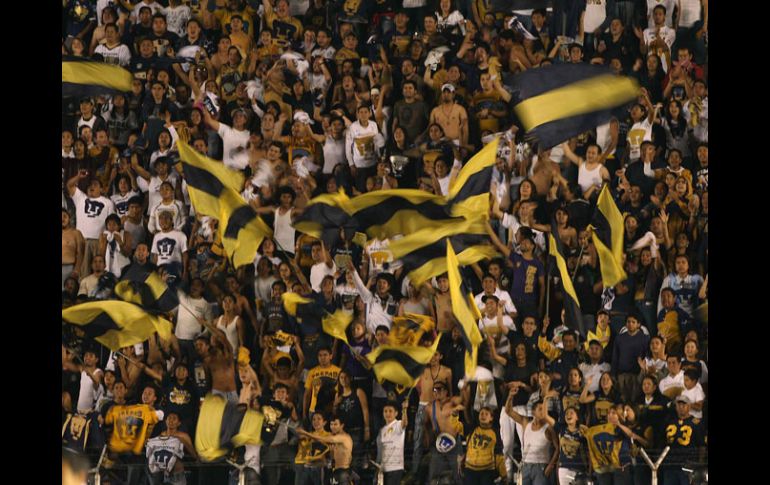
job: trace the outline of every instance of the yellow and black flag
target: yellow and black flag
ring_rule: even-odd
[[[133,76],[131,72],[119,66],[98,62],[83,60],[79,58],[69,56],[62,59],[62,96],[92,96],[130,92],[132,88]]]
[[[440,338],[436,338],[430,347],[407,345],[383,345],[379,346],[366,356],[369,361],[373,366],[374,373],[379,382],[386,380],[407,387],[413,387],[434,355],[438,346]]]
[[[591,226],[592,230],[592,239],[596,248],[599,259],[603,285],[606,288],[612,287],[625,280],[627,275],[623,268],[623,258],[624,222],[623,217],[612,197],[608,185],[605,185],[599,195]]]
[[[597,65],[568,63],[548,66],[529,70],[515,76],[512,87],[514,97],[520,101],[513,107],[528,136],[536,140],[544,148],[553,147],[576,135],[595,128],[609,120],[612,115],[612,110],[633,100],[639,93],[639,87],[636,81],[631,78],[614,74],[608,69]]]
[[[482,337],[478,325],[479,316],[477,307],[470,293],[462,290],[464,286],[459,270],[460,264],[452,246],[451,242],[447,241],[446,248],[446,260],[452,311],[459,324],[458,327],[461,332],[466,351],[465,358],[465,377],[473,377],[476,371],[478,354],[478,348],[482,341]]]
[[[409,252],[400,258],[403,264],[403,271],[407,273],[410,280],[415,286],[419,286],[431,278],[447,271],[446,251],[447,247],[447,240],[449,240],[456,252],[459,265],[464,266],[486,259],[491,259],[499,254],[489,242],[488,236],[485,231],[484,234],[474,233],[463,233],[440,239],[423,247]]]
[[[265,422],[264,415],[259,412],[234,403],[228,402],[221,395],[208,394],[202,403],[196,430],[195,447],[198,454],[203,462],[213,462],[226,456],[232,449],[246,445],[260,445],[263,441],[263,426]]]
[[[310,325],[316,325],[320,320],[323,331],[329,335],[348,343],[346,331],[352,320],[352,315],[347,314],[341,310],[337,310],[333,314],[329,313],[317,302],[311,298],[306,298],[294,293],[287,292],[282,295],[283,304],[284,308],[289,315],[295,317],[298,322]]]
[[[548,246],[549,255],[553,257],[553,260],[558,271],[563,290],[565,317],[565,323],[570,329],[575,330],[580,329],[579,320],[581,318],[581,313],[579,305],[579,300],[575,291],[573,283],[567,267],[567,254],[564,245],[558,235],[558,231],[555,220],[552,223],[552,231],[549,233]]]
[[[406,313],[401,317],[395,317],[392,324],[388,338],[388,342],[392,345],[417,345],[424,334],[432,332],[435,326],[433,319],[426,315],[421,315],[410,313]]]
[[[219,229],[225,251],[235,267],[252,264],[259,246],[265,237],[273,237],[272,229],[259,217],[251,206],[244,201],[239,192],[243,188],[244,179],[243,174],[228,168],[221,163],[210,159],[199,153],[182,140],[178,140],[177,144],[191,201],[197,213],[213,217],[219,220]]]
[[[126,273],[122,275],[121,280],[114,288],[114,293],[123,300],[142,306],[145,310],[163,313],[172,312],[179,304],[178,296],[174,290],[170,289],[157,272],[135,265],[131,265]]]
[[[62,320],[68,323],[79,326],[85,333],[87,337],[94,339],[114,351],[143,342],[157,332],[162,339],[169,339],[172,333],[172,325],[169,321],[147,312],[135,304],[127,302],[114,300],[103,300],[83,303],[62,310]]]
[[[454,216],[465,216],[469,218],[476,218],[481,217],[487,220],[489,211],[489,199],[493,170],[496,163],[500,137],[498,136],[487,144],[464,165],[451,185],[447,196],[450,212]]]

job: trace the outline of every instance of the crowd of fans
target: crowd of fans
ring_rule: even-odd
[[[112,285],[131,267],[158,269],[181,302],[170,316],[175,335],[111,352],[73,326],[62,324],[62,420],[65,443],[79,442],[95,464],[102,447],[78,441],[84,428],[108,444],[102,483],[238,483],[234,466],[200,464],[194,445],[200,401],[217,386],[213,355],[228,354],[236,377],[235,401],[246,387],[249,407],[281,409],[283,421],[270,445],[237,448],[230,459],[246,466],[248,482],[268,484],[375,483],[380,467],[386,483],[490,483],[522,469],[525,484],[569,484],[581,474],[592,474],[597,484],[649,484],[652,476],[639,448],[655,460],[665,446],[672,447],[659,474],[664,485],[689,483],[683,467],[705,462],[708,374],[706,301],[708,277],[708,13],[706,0],[499,2],[484,0],[207,0],[63,0],[62,55],[119,65],[134,74],[131,93],[62,99],[62,307],[112,297]],[[479,368],[473,380],[464,378],[464,344],[452,315],[446,274],[416,287],[388,252],[389,241],[342,238],[333,248],[291,225],[314,196],[343,190],[349,195],[408,187],[446,196],[460,168],[495,135],[501,138],[490,190],[489,241],[501,255],[461,269],[482,314]],[[509,86],[516,73],[562,63],[593,63],[638,80],[642,94],[604,124],[552,148],[526,142],[513,111]],[[275,232],[262,243],[253,264],[234,269],[227,259],[215,219],[194,213],[176,147],[182,131],[194,149],[247,176],[242,195]],[[387,339],[394,318],[408,313],[432,317],[437,327],[419,342],[427,347],[440,337],[438,350],[413,391],[376,379],[365,356]],[[624,218],[624,282],[605,289],[589,226],[599,192],[607,185]],[[291,318],[281,303],[285,291],[309,297],[331,314],[339,308],[353,315],[346,344],[322,332],[319,322]],[[580,322],[564,317],[564,291],[558,273],[548,261],[547,240],[554,218],[580,306]],[[138,411],[126,420],[117,408],[133,404]],[[449,437],[448,452],[436,440]]]

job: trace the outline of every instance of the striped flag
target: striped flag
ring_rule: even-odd
[[[147,312],[133,303],[115,300],[101,300],[82,303],[62,310],[62,320],[68,323],[79,326],[85,333],[88,338],[92,338],[114,351],[143,342],[157,332],[162,339],[169,339],[172,333],[172,324],[167,320]]]
[[[120,66],[86,60],[74,57],[64,57],[62,61],[62,96],[92,96],[130,92],[132,88],[133,74]]]
[[[440,338],[436,338],[430,347],[407,345],[380,345],[366,356],[373,367],[372,368],[379,382],[386,380],[407,387],[413,387],[429,363],[438,346]]]
[[[174,290],[170,289],[157,272],[135,265],[131,265],[126,273],[122,275],[121,280],[114,288],[114,293],[121,299],[141,306],[148,311],[166,313],[174,310],[179,304],[178,296]]]
[[[463,289],[464,285],[459,272],[460,264],[450,241],[446,242],[446,260],[452,311],[459,324],[466,351],[465,362],[465,376],[469,378],[475,375],[477,364],[478,348],[482,341],[482,337],[478,327],[478,321],[481,317],[471,294]]]
[[[568,269],[566,259],[566,252],[563,244],[558,235],[558,231],[555,220],[552,223],[552,229],[549,235],[549,242],[548,246],[549,254],[553,259],[558,270],[563,289],[564,297],[565,323],[570,329],[575,330],[580,328],[578,322],[581,317],[579,302]]]
[[[611,196],[609,186],[605,185],[599,195],[591,226],[592,230],[592,238],[599,257],[603,286],[607,288],[613,287],[626,279],[627,275],[623,268],[623,258],[624,222],[623,217]]]
[[[197,452],[203,462],[213,462],[226,456],[232,449],[249,444],[258,445],[263,442],[262,434],[265,421],[262,413],[228,402],[220,395],[208,394],[201,405],[196,429],[195,446]]]
[[[546,66],[541,68],[528,70],[515,76],[512,87],[514,97],[520,100],[515,106],[514,110],[530,138],[536,139],[543,148],[549,148],[608,121],[612,115],[612,110],[633,100],[639,93],[639,87],[636,81],[628,77],[616,75],[607,68],[597,65],[568,63]]]
[[[197,152],[184,141],[180,139],[177,144],[191,201],[197,213],[219,219],[219,229],[224,249],[236,268],[245,265],[252,264],[259,246],[265,237],[273,237],[272,229],[259,217],[251,206],[244,201],[239,192],[243,188],[244,178],[242,173],[229,169],[220,162],[212,160]]]

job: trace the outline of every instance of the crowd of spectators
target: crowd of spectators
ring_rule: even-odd
[[[92,466],[99,458],[98,433],[108,446],[102,483],[238,483],[233,466],[201,464],[194,445],[200,401],[212,390],[212,354],[229,351],[238,394],[249,388],[248,406],[282,408],[284,421],[270,445],[239,447],[229,458],[246,466],[248,483],[287,484],[349,483],[334,470],[349,470],[357,485],[374,483],[381,466],[387,483],[491,483],[499,475],[510,481],[520,462],[525,484],[570,484],[580,473],[594,474],[596,484],[650,484],[651,476],[640,447],[654,460],[665,446],[672,447],[659,475],[664,485],[689,483],[681,467],[705,460],[708,408],[708,331],[704,308],[708,293],[708,6],[706,0],[567,1],[411,0],[62,0],[62,55],[118,65],[134,73],[132,91],[108,96],[62,98],[62,307],[112,297],[112,285],[131,267],[158,269],[181,302],[171,315],[175,335],[111,352],[71,325],[62,326],[62,429],[64,441],[90,453]],[[343,238],[333,247],[292,227],[313,196],[344,190],[348,195],[407,187],[445,196],[462,166],[496,135],[501,141],[490,187],[489,241],[501,255],[461,269],[482,315],[478,323],[483,336],[475,379],[464,378],[464,344],[452,315],[446,274],[415,287],[388,250],[389,240]],[[592,63],[638,80],[642,94],[605,123],[551,148],[527,142],[513,111],[510,81],[520,72],[563,63]],[[235,268],[227,260],[215,219],[194,212],[176,146],[183,131],[193,149],[246,175],[242,196],[275,232],[261,244],[253,264]],[[437,327],[419,345],[441,338],[437,351],[414,391],[376,380],[365,355],[386,341],[394,318],[408,313],[432,317]],[[606,289],[589,225],[599,193],[606,185],[624,218],[624,281]],[[340,309],[352,315],[347,344],[324,333],[319,323],[290,317],[281,303],[284,292],[303,294],[330,313]],[[563,285],[548,260],[547,242],[552,220],[567,251],[567,264],[580,303],[580,322],[565,319]],[[441,454],[435,438],[447,433],[458,439],[454,449]],[[82,429],[89,429],[94,443],[82,443]]]

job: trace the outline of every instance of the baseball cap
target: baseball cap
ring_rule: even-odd
[[[685,395],[681,395],[681,393],[676,399],[675,401],[678,403],[680,402],[690,404],[692,403],[689,397]]]
[[[450,92],[455,92],[455,86],[450,83],[447,83],[443,84],[441,89],[442,91],[447,90],[452,91]]]
[[[82,97],[80,100],[80,104],[88,103],[90,104],[94,104],[94,102],[92,98],[90,97]]]
[[[499,298],[495,295],[484,295],[482,298],[482,302],[485,303],[489,300],[492,300],[496,302],[499,302]]]

